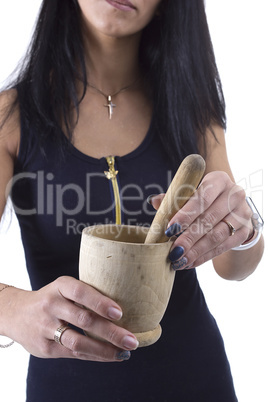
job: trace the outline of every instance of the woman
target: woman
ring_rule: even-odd
[[[1,143],[0,214],[4,210],[6,190],[8,186],[20,224],[28,269],[33,289],[33,293],[1,284],[0,295],[1,312],[0,332],[20,343],[31,354],[27,384],[27,401],[55,401],[59,399],[89,401],[236,401],[230,369],[218,328],[206,305],[194,268],[211,259],[218,274],[224,278],[234,280],[244,279],[254,271],[262,255],[263,244],[252,224],[252,213],[245,199],[245,194],[234,182],[227,158],[224,140],[225,117],[223,97],[209,36],[202,0],[152,0],[118,1],[106,0],[50,1],[44,0],[30,51],[17,82],[1,96]],[[132,333],[116,325],[123,313],[119,305],[78,280],[78,256],[82,227],[99,223],[150,224],[154,211],[142,201],[152,194],[165,192],[171,177],[185,155],[194,152],[200,152],[206,159],[206,174],[196,194],[172,219],[166,232],[168,236],[178,235],[170,255],[173,268],[178,271],[170,303],[162,323],[163,335],[157,343],[147,348],[137,349],[137,340]],[[115,192],[109,178],[114,175],[121,197],[121,208],[114,202]],[[84,336],[81,330],[87,330],[109,342],[101,342]],[[148,198],[156,209],[161,201],[161,195]],[[243,243],[253,246],[243,251],[231,250]]]

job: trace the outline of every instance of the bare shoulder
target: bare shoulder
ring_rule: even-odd
[[[20,119],[18,101],[16,104],[17,96],[17,92],[14,88],[0,93],[0,154],[6,153],[13,158],[15,158],[18,152],[20,139]]]
[[[0,173],[1,171],[0,180],[0,220],[6,204],[6,195],[8,192],[9,184],[13,174],[15,159],[18,153],[20,137],[20,128],[19,107],[15,102],[17,94],[15,90],[11,90],[0,93]]]

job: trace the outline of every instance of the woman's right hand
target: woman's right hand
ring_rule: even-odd
[[[22,345],[31,354],[40,358],[72,358],[95,361],[107,362],[127,360],[131,356],[129,351],[138,348],[138,342],[135,336],[127,330],[116,325],[116,321],[122,317],[122,311],[119,305],[90,286],[71,277],[60,277],[50,284],[37,291],[30,292],[11,287],[4,290],[0,297],[6,297],[5,312],[2,316],[5,335]],[[63,332],[61,336],[61,344],[55,342],[54,333],[63,323],[69,323],[90,333],[94,336],[101,338],[105,341],[95,339],[85,336],[70,328]]]
[[[38,291],[30,292],[10,287],[0,291],[0,334],[5,335],[19,343],[30,353],[40,358],[73,358],[96,361],[120,361],[129,358],[129,351],[135,349],[138,344],[134,335],[128,331],[116,325],[116,321],[120,319],[122,312],[117,304],[91,287],[71,277],[61,277]],[[5,121],[4,128],[0,130],[0,221],[5,207],[7,190],[14,171],[14,165],[18,152],[20,140],[20,123],[19,110],[17,106],[9,118]],[[107,341],[101,341],[84,336],[73,329],[68,329],[61,335],[61,341],[64,346],[55,342],[54,337],[55,332],[62,324],[67,322]],[[16,90],[11,90],[0,94],[0,126],[3,122],[2,118],[7,110],[7,106],[12,106],[17,94]],[[80,306],[85,306],[88,310]]]

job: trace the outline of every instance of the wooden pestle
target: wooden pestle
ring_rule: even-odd
[[[206,165],[204,160],[199,154],[191,154],[185,158],[179,167],[174,177],[158,210],[157,211],[151,226],[145,240],[145,244],[160,243],[167,241],[168,239],[165,233],[168,223],[178,210],[182,208],[184,204],[188,201],[195,191],[201,180],[204,174]]]

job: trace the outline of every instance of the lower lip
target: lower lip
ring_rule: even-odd
[[[125,11],[133,11],[135,8],[128,5],[122,4],[112,0],[106,0],[106,2],[110,4],[112,6],[120,10]]]

